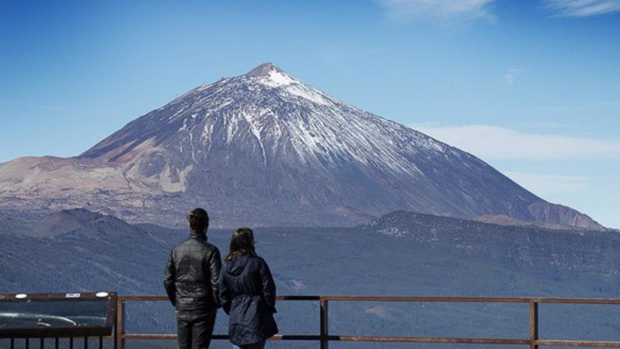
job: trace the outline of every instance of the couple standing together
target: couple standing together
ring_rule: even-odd
[[[207,241],[206,235],[209,224],[209,218],[205,209],[197,208],[189,213],[188,220],[191,236],[172,250],[165,272],[164,284],[168,297],[177,310],[178,345],[180,349],[205,349],[209,347],[218,308],[222,307],[229,316],[229,338],[235,349],[263,349],[267,339],[279,332],[273,315],[276,311],[275,304],[276,288],[268,266],[262,258],[255,254],[255,241],[252,230],[248,228],[241,228],[234,231],[230,243],[230,250],[222,267],[219,249]]]

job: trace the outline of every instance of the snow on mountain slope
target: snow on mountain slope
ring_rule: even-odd
[[[355,224],[390,211],[402,209],[425,213],[465,218],[487,215],[504,215],[524,220],[576,225],[591,229],[603,228],[588,217],[570,209],[550,204],[522,188],[482,161],[473,156],[409,128],[346,104],[294,78],[272,64],[266,63],[241,76],[223,79],[212,84],[197,87],[166,105],[135,120],[76,158],[66,160],[73,177],[86,176],[88,184],[67,185],[67,169],[33,173],[30,167],[19,169],[24,176],[7,175],[14,164],[0,164],[0,188],[10,189],[12,203],[29,202],[28,194],[47,186],[57,188],[52,194],[58,209],[87,202],[134,221],[152,220],[182,221],[184,211],[195,205],[204,205],[217,215],[220,225],[315,225]],[[27,185],[12,185],[26,177],[31,179]],[[4,191],[0,195],[0,203],[8,201]]]

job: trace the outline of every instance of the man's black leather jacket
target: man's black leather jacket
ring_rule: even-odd
[[[220,274],[221,264],[221,259],[219,250],[207,241],[206,235],[193,232],[189,238],[175,247],[172,251],[165,271],[164,284],[169,300],[179,310],[212,310],[220,308],[218,279]]]

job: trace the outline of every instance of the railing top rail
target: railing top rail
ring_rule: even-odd
[[[454,343],[477,344],[514,345],[529,345],[530,349],[537,349],[542,346],[608,347],[620,348],[620,341],[594,341],[549,339],[541,340],[538,333],[539,329],[538,310],[541,303],[558,304],[581,304],[620,305],[620,299],[555,298],[516,297],[512,298],[488,297],[430,297],[376,296],[295,295],[291,296],[278,296],[277,299],[281,301],[319,301],[319,327],[320,331],[319,335],[279,335],[273,338],[277,340],[289,340],[320,341],[320,349],[329,349],[329,341],[352,342],[390,342],[413,343]],[[529,338],[522,339],[516,338],[457,338],[435,337],[396,337],[374,336],[357,336],[335,335],[329,332],[329,319],[328,311],[330,302],[425,302],[468,303],[518,303],[527,305],[529,309]],[[117,349],[124,349],[124,339],[156,340],[177,338],[171,334],[138,334],[124,333],[124,301],[167,301],[167,296],[138,296],[118,296],[120,315],[117,319],[117,330],[116,345]],[[227,335],[214,335],[213,339],[227,339]]]
[[[280,301],[322,301],[359,302],[434,302],[457,303],[538,303],[561,304],[616,304],[620,305],[620,299],[572,298],[544,298],[522,297],[503,298],[499,297],[429,297],[419,296],[415,297],[397,296],[333,296],[305,295],[289,295],[285,296],[277,296],[276,299]],[[131,296],[119,296],[120,301],[164,301],[168,300],[166,296],[150,295],[133,295]]]
[[[119,299],[123,301],[166,301],[168,300],[167,296],[153,295],[132,295],[128,296],[119,296]],[[294,295],[292,296],[277,296],[276,299],[282,301],[320,301],[321,297],[312,295]]]
[[[507,298],[497,297],[430,297],[420,296],[416,297],[388,296],[321,296],[320,298],[324,300],[333,301],[380,302],[435,302],[458,303],[546,303],[569,304],[620,304],[620,299],[570,298],[550,298],[528,297],[511,297]]]

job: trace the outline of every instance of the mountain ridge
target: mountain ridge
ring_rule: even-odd
[[[255,230],[259,240],[257,252],[269,262],[279,293],[287,295],[315,294],[458,297],[617,298],[619,286],[618,270],[620,235],[606,232],[581,233],[527,228],[513,228],[407,212],[392,212],[363,227],[335,228],[259,228]],[[189,228],[171,229],[154,226],[128,224],[116,218],[84,210],[53,212],[40,220],[5,219],[20,222],[21,225],[0,224],[0,293],[47,293],[88,292],[112,289],[120,295],[165,294],[160,280],[172,247],[189,237]],[[480,328],[488,332],[490,327],[475,324],[463,330],[463,324],[470,324],[473,308],[430,309],[422,307],[385,306],[389,314],[398,315],[397,309],[408,313],[388,323],[375,316],[376,305],[358,304],[363,308],[356,310],[348,306],[337,311],[343,321],[354,330],[385,328],[387,336],[405,336],[414,328],[428,336],[443,336],[447,327],[437,328],[436,323],[447,318],[453,319],[451,331],[466,338]],[[167,302],[133,304],[128,308],[127,327],[133,333],[171,333],[175,331],[173,307]],[[282,304],[279,313],[288,333],[302,333],[316,324],[316,319],[299,304]],[[527,322],[515,322],[515,318],[527,319],[527,310],[513,307],[484,310],[485,316],[500,317],[506,321],[497,329],[509,337],[518,337],[527,327]],[[209,241],[225,253],[230,241],[231,230],[208,229]],[[617,312],[609,308],[595,325],[588,316],[590,326],[607,329],[612,339],[618,332],[608,324],[614,323]],[[591,328],[583,328],[583,309],[574,309],[574,314],[554,317],[558,319],[574,319],[579,339],[593,333]],[[49,235],[23,236],[24,229],[35,230],[39,224],[49,227]],[[226,324],[220,323],[217,333],[226,333]],[[567,332],[560,327],[557,339]],[[512,326],[511,334],[507,334],[507,324]],[[438,321],[429,322],[429,315]]]

